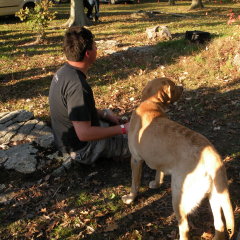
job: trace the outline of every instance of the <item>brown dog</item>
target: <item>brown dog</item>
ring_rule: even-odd
[[[129,142],[129,146],[132,156],[131,162],[132,172],[132,185],[130,194],[122,197],[124,203],[129,204],[134,200],[140,187],[141,171],[143,160],[151,168],[157,170],[155,180],[149,183],[149,188],[155,188],[159,187],[163,179],[163,173],[170,174],[172,178],[171,186],[172,190],[172,202],[174,211],[179,224],[179,230],[180,240],[189,240],[188,236],[189,228],[187,219],[187,215],[193,211],[200,203],[204,197],[208,197],[209,199],[214,218],[215,235],[214,240],[221,240],[225,239],[225,229],[221,214],[222,208],[225,218],[228,232],[231,238],[234,231],[234,218],[228,190],[226,174],[221,158],[214,147],[204,136],[168,119],[164,111],[167,105],[179,99],[182,93],[182,87],[176,86],[170,79],[162,78],[149,82],[143,91],[142,102],[138,108],[133,112],[130,123],[130,128],[128,136]]]

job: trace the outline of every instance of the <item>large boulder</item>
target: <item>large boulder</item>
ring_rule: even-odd
[[[25,174],[36,172],[37,162],[35,154],[39,151],[30,144],[28,143],[26,144],[22,144],[11,148],[4,152],[6,153],[7,159],[4,163],[3,166],[8,170],[12,169],[18,172],[23,173],[27,173]]]
[[[172,39],[172,36],[168,27],[166,26],[156,25],[158,26],[151,27],[146,29],[146,34],[148,39],[151,40],[168,40]]]
[[[52,147],[54,140],[51,128],[47,126],[44,122],[34,119],[33,113],[23,110],[17,111],[0,113],[0,166],[8,170],[14,170],[21,173],[27,174],[35,172],[38,168],[38,155],[39,149]],[[43,162],[41,160],[41,166],[43,166]]]

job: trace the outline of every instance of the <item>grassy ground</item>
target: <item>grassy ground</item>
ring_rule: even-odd
[[[183,85],[185,89],[182,99],[170,109],[169,117],[203,134],[211,140],[220,152],[226,164],[229,180],[231,196],[238,228],[240,221],[240,177],[239,172],[240,148],[239,132],[240,128],[239,67],[233,64],[234,56],[240,52],[239,26],[237,22],[231,25],[227,25],[229,9],[233,9],[236,15],[240,13],[238,4],[206,4],[204,9],[188,12],[189,2],[179,2],[173,7],[168,6],[166,2],[147,1],[140,4],[101,5],[101,22],[90,27],[98,40],[117,40],[119,45],[113,47],[109,46],[99,47],[98,60],[89,73],[89,80],[93,88],[98,108],[113,108],[121,114],[129,115],[138,104],[142,89],[148,80],[158,76],[166,76]],[[129,191],[131,176],[130,163],[101,160],[94,166],[76,166],[67,176],[50,180],[46,176],[53,168],[50,162],[45,172],[23,177],[11,172],[2,172],[1,183],[6,185],[4,192],[14,192],[15,198],[7,204],[0,206],[0,239],[7,239],[154,239],[178,239],[177,223],[174,217],[171,205],[171,192],[169,178],[160,190],[149,190],[147,186],[154,173],[146,167],[144,168],[143,183],[140,195],[135,204],[126,207],[121,201],[121,196]],[[58,15],[49,28],[46,42],[41,45],[29,45],[35,38],[27,25],[12,18],[0,18],[0,111],[11,111],[17,109],[24,109],[34,112],[36,117],[49,121],[48,92],[52,75],[64,62],[61,43],[64,30],[58,28],[68,18],[69,4],[55,5]],[[199,211],[190,218],[193,239],[211,239],[213,226],[212,219],[208,204],[204,202]],[[150,42],[144,34],[146,28],[158,24],[167,25],[173,35],[173,39],[169,41]],[[188,30],[199,30],[211,32],[213,40],[205,45],[195,45],[184,40],[184,33]],[[152,18],[133,19],[130,15],[136,10],[158,11],[162,12]],[[136,53],[125,51],[129,47],[136,47],[140,50],[149,45],[153,47],[154,52]],[[106,54],[106,49],[115,50],[118,54]],[[182,14],[178,16],[171,13]]]

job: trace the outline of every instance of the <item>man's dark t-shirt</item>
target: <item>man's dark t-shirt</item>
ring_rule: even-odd
[[[94,99],[91,87],[89,85],[86,81],[86,76],[77,68],[70,65],[67,63],[59,69],[54,76],[50,87],[49,98],[50,109],[52,126],[54,134],[55,142],[57,146],[61,152],[71,152],[76,151],[84,147],[87,143],[79,140],[76,134],[73,126],[72,121],[91,121],[91,126],[99,126],[99,121]]]

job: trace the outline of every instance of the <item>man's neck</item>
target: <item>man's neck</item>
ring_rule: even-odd
[[[81,62],[67,61],[69,65],[76,67],[86,75],[89,67],[85,62]]]

